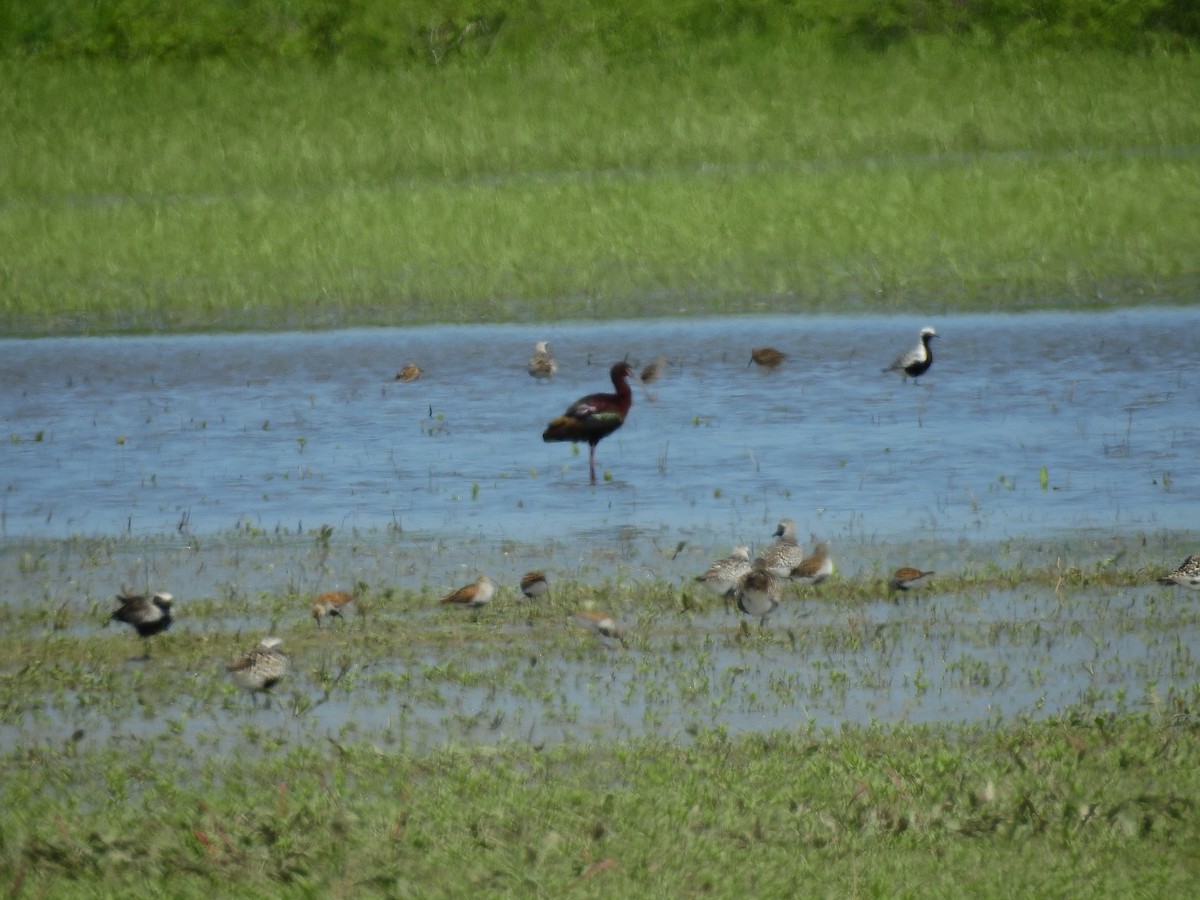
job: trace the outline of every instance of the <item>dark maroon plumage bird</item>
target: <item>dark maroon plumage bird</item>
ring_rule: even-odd
[[[542,439],[547,442],[558,441],[587,442],[590,448],[589,463],[591,483],[596,483],[595,452],[598,442],[622,426],[632,405],[632,392],[626,379],[636,377],[633,368],[626,362],[613,364],[610,374],[616,392],[612,394],[604,393],[591,394],[579,399],[568,408],[564,414],[552,420],[548,425]]]

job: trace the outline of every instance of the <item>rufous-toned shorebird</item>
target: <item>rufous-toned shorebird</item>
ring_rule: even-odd
[[[134,627],[141,638],[146,639],[168,629],[173,622],[172,611],[173,595],[164,591],[157,591],[151,594],[133,594],[123,590],[116,598],[122,605],[110,615],[110,619],[126,623]],[[144,643],[145,658],[149,658],[149,644],[147,639]]]
[[[557,373],[558,366],[556,361],[548,350],[548,341],[540,340],[535,343],[535,351],[528,361],[527,370],[530,375],[537,379],[550,379]]]
[[[930,341],[939,336],[934,328],[928,326],[921,329],[919,343],[911,349],[899,355],[890,366],[882,370],[884,373],[898,371],[903,373],[906,378],[911,377],[914,381],[926,372],[934,361]]]
[[[548,583],[545,575],[542,571],[536,570],[525,573],[520,580],[520,588],[524,596],[531,599],[536,599],[545,595],[549,589]]]
[[[321,593],[314,598],[311,608],[311,614],[319,628],[323,617],[333,617],[343,621],[343,610],[356,599],[357,594],[340,590]]]
[[[1176,585],[1195,590],[1200,590],[1200,555],[1190,555],[1181,565],[1169,574],[1158,579],[1160,583],[1168,585]]]
[[[395,377],[395,381],[407,382],[411,382],[420,378],[422,371],[416,364],[408,363],[400,370]]]
[[[756,364],[765,368],[774,368],[778,366],[787,358],[787,354],[779,350],[772,347],[759,347],[752,349],[751,359],[748,365]]]
[[[640,381],[645,385],[649,385],[657,381],[663,374],[667,367],[668,361],[665,356],[660,356],[652,362],[646,365],[642,370],[640,374]]]
[[[765,627],[768,618],[781,603],[784,581],[756,562],[750,572],[743,577],[735,590],[738,607],[745,615],[759,618],[760,627]]]
[[[932,570],[926,571],[911,567],[901,567],[895,571],[888,581],[889,597],[899,592],[905,592],[923,586],[934,573]]]
[[[282,642],[279,637],[265,637],[251,650],[231,663],[228,668],[235,682],[254,697],[260,692],[267,692],[278,683],[286,672],[288,660],[278,649]]]
[[[598,637],[606,641],[615,641],[626,647],[625,629],[608,613],[591,610],[579,610],[572,615],[572,619],[577,625],[590,631]]]
[[[440,600],[440,604],[455,608],[478,610],[493,600],[496,589],[495,583],[488,576],[479,576],[474,582],[456,590],[447,595]]]
[[[801,563],[792,569],[789,577],[794,583],[811,586],[819,584],[828,578],[833,572],[833,565],[828,542],[821,542],[816,544],[812,552],[804,557]]]

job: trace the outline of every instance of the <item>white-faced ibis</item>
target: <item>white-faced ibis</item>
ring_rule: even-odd
[[[539,379],[548,379],[555,375],[558,368],[557,363],[548,350],[548,341],[543,340],[535,342],[535,351],[528,361],[527,370],[532,377]]]
[[[724,596],[733,591],[741,580],[751,569],[748,546],[736,546],[730,555],[714,562],[705,573],[695,578],[696,582],[702,585],[717,595]]]
[[[772,347],[760,347],[752,349],[751,361],[747,365],[756,364],[762,367],[769,368],[774,368],[780,365],[786,359],[787,354],[779,350]]]
[[[897,357],[890,366],[881,371],[886,372],[901,371],[907,377],[912,377],[914,381],[928,370],[933,361],[933,354],[930,345],[930,340],[939,336],[933,327],[923,327],[920,333],[920,340],[916,346]]]
[[[318,627],[321,623],[321,619],[326,616],[343,619],[342,611],[347,605],[355,600],[356,594],[341,590],[326,592],[319,594],[314,598],[311,610],[312,615]]]
[[[490,602],[495,594],[496,586],[494,582],[486,576],[479,576],[474,582],[452,592],[441,599],[440,603],[452,607],[477,610]]]
[[[573,614],[572,619],[579,626],[591,631],[598,637],[607,641],[615,641],[626,645],[624,628],[617,622],[615,618],[607,613],[590,610],[579,610]]]
[[[420,378],[422,371],[416,364],[408,363],[399,371],[395,377],[395,381],[407,382],[411,382]]]
[[[228,669],[237,684],[253,694],[269,690],[277,684],[286,672],[288,660],[278,649],[282,642],[279,637],[265,637],[255,647],[229,665]]]
[[[632,368],[626,361],[612,365],[610,376],[616,392],[612,394],[600,393],[591,394],[577,400],[563,414],[550,422],[542,435],[545,442],[561,441],[586,442],[589,446],[589,469],[591,482],[596,484],[595,457],[596,445],[604,438],[622,426],[632,404],[632,392],[626,379],[636,377]]]
[[[833,567],[828,542],[819,542],[814,548],[813,552],[805,556],[801,563],[792,569],[789,578],[795,583],[805,585],[817,585],[827,579],[833,572]]]
[[[1176,585],[1200,591],[1200,555],[1190,555],[1179,567],[1169,574],[1158,579],[1160,583],[1168,585]]]
[[[779,606],[783,591],[783,580],[757,563],[742,579],[734,591],[739,609],[748,616],[759,618],[760,627],[765,626],[768,617]]]
[[[919,587],[925,584],[935,571],[925,571],[912,567],[901,567],[895,571],[889,580],[889,595],[899,592],[905,592]]]
[[[804,550],[796,538],[796,523],[790,519],[782,519],[774,532],[775,540],[763,550],[755,562],[755,566],[769,572],[778,578],[788,578],[794,568],[802,563],[804,558]]]
[[[520,588],[525,597],[532,599],[536,599],[545,595],[548,591],[548,583],[545,574],[540,571],[534,570],[523,575],[520,581]]]
[[[168,629],[172,623],[172,605],[173,597],[170,593],[159,591],[148,595],[132,594],[124,591],[116,596],[121,606],[111,614],[111,619],[126,623],[134,627],[142,638],[146,639]],[[146,656],[149,657],[149,644],[146,642]]]

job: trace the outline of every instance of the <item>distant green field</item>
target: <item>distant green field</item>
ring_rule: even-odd
[[[942,38],[920,38],[881,51],[759,39],[725,62],[705,54],[651,55],[614,67],[602,56],[511,63],[495,55],[439,67],[297,62],[262,64],[12,60],[1,62],[0,155],[0,328],[15,334],[231,329],[813,311],[970,310],[1194,302],[1200,282],[1200,56],[1038,48],[979,48]]]

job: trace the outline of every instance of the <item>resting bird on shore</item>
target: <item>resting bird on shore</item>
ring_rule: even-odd
[[[283,643],[279,637],[265,637],[253,649],[229,665],[228,668],[235,682],[254,696],[259,692],[268,691],[278,683],[286,671],[288,663],[287,659],[277,648]]]
[[[1200,555],[1190,555],[1179,567],[1169,574],[1158,579],[1160,583],[1168,585],[1176,585],[1200,591]]]
[[[319,594],[314,599],[311,611],[318,627],[320,627],[322,616],[335,617],[343,621],[342,610],[350,603],[355,600],[356,595],[346,591],[331,591]]]
[[[520,580],[520,588],[525,597],[532,599],[536,599],[545,595],[548,591],[548,583],[545,574],[537,569],[526,573]]]
[[[804,558],[804,548],[796,541],[796,523],[790,519],[783,519],[779,523],[774,534],[776,539],[764,549],[754,564],[756,568],[760,568],[779,578],[788,578],[794,568],[802,563]]]
[[[395,380],[403,382],[411,382],[420,378],[422,371],[416,364],[410,363],[404,366],[395,376]]]
[[[794,583],[811,586],[819,584],[828,578],[833,572],[833,565],[827,541],[816,544],[812,553],[805,556],[802,562],[792,569],[789,577]]]
[[[168,629],[173,621],[171,608],[173,597],[169,592],[157,591],[149,595],[129,594],[126,590],[116,596],[121,606],[111,614],[110,619],[126,623],[134,627],[141,638],[146,639]],[[149,659],[149,642],[145,646],[145,658]]]
[[[921,330],[919,343],[913,348],[897,357],[890,366],[881,371],[886,372],[901,371],[907,377],[912,377],[914,381],[927,371],[933,362],[933,354],[930,345],[930,340],[939,336],[933,327],[925,327]]]
[[[616,392],[612,394],[602,393],[591,394],[577,400],[560,416],[549,422],[542,436],[545,442],[563,441],[587,442],[589,446],[589,467],[591,483],[596,483],[595,458],[596,445],[604,438],[622,426],[632,404],[632,394],[627,379],[636,377],[632,368],[626,361],[612,365],[610,376]]]
[[[730,555],[716,561],[701,575],[694,580],[716,594],[723,596],[731,594],[740,582],[751,570],[748,546],[736,546]]]
[[[488,576],[479,576],[473,583],[460,588],[440,599],[440,604],[458,608],[477,610],[490,602],[495,594],[496,585]]]
[[[527,370],[532,377],[539,379],[548,379],[557,373],[557,363],[548,350],[548,341],[541,340],[535,343],[535,352],[528,361]]]
[[[759,559],[749,573],[745,575],[735,589],[735,593],[739,609],[748,616],[759,617],[760,627],[765,627],[768,618],[780,604],[783,592],[783,581],[763,566]]]
[[[926,571],[911,567],[902,567],[895,571],[889,581],[889,596],[897,592],[905,592],[916,588],[926,583],[934,573],[932,570]]]
[[[760,366],[768,368],[774,368],[781,364],[788,355],[772,347],[760,347],[752,349],[752,354],[750,362],[748,366],[756,363]]]

